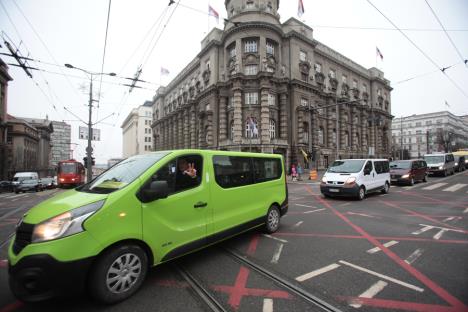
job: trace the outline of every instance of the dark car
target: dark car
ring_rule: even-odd
[[[37,191],[35,192],[41,191],[44,189],[40,181],[35,179],[28,179],[30,180],[25,180],[20,183],[20,184],[16,186],[15,190],[15,194],[16,193],[31,191]]]
[[[465,170],[466,168],[466,161],[465,156],[454,155],[455,159],[455,171],[460,172]]]
[[[43,188],[48,189],[52,189],[56,187],[56,184],[54,178],[43,178],[40,180],[43,187]]]
[[[0,181],[0,192],[12,192],[13,190],[13,186],[11,182],[12,181]]]
[[[402,160],[394,161],[390,163],[390,177],[392,183],[414,185],[415,181],[420,181],[427,182],[427,165],[425,161],[421,159],[417,159],[415,160]]]

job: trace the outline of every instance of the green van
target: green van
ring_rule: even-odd
[[[8,250],[10,288],[17,298],[24,301],[33,302],[87,288],[92,296],[103,303],[114,303],[125,299],[137,291],[143,282],[149,267],[165,262],[250,229],[261,226],[270,234],[279,228],[280,217],[288,211],[286,180],[282,155],[200,150],[178,150],[157,152],[131,157],[117,164],[87,184],[59,194],[32,208],[19,223]]]

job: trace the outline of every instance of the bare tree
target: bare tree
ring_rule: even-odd
[[[451,152],[452,150],[453,144],[451,144],[455,142],[455,133],[446,129],[444,129],[438,128],[436,134],[436,138],[435,143],[442,147],[445,153]]]

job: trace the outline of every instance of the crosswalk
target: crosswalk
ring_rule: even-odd
[[[444,182],[439,182],[441,183],[436,183],[422,188],[422,190],[437,190],[435,189],[441,190],[447,192],[455,192],[459,190],[463,189],[468,192],[468,188],[466,189],[465,189],[468,185],[468,184],[462,183],[458,183],[450,185],[448,183]]]
[[[18,194],[12,193],[2,193],[4,194],[0,194],[0,199],[12,199],[19,198],[31,195],[27,193]]]

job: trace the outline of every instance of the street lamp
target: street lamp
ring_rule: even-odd
[[[93,100],[92,96],[93,80],[93,76],[105,75],[110,76],[116,76],[116,74],[112,72],[111,73],[93,72],[77,67],[67,63],[65,67],[72,69],[76,69],[81,71],[89,75],[90,81],[89,102],[88,106],[89,106],[89,120],[87,124],[88,128],[88,139],[86,151],[87,155],[87,161],[86,165],[87,173],[87,182],[90,182],[92,178],[92,154],[93,150],[91,145],[92,133],[92,106]]]

